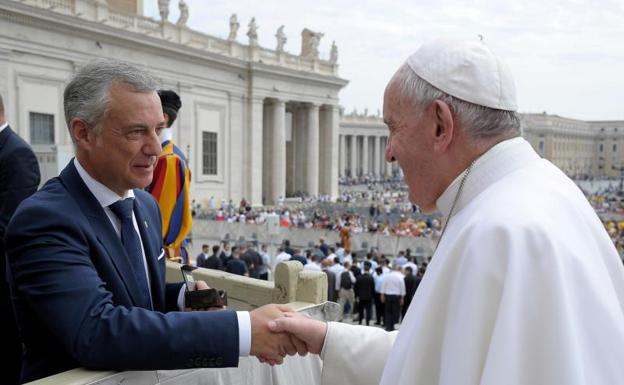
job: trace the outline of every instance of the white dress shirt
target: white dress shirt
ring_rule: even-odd
[[[405,289],[404,276],[401,272],[397,271],[393,271],[386,275],[383,281],[382,286],[381,292],[385,295],[396,295],[405,296]]]
[[[84,169],[75,157],[73,161],[79,175],[87,187],[99,203],[103,208],[117,234],[121,239],[121,223],[119,219],[108,206],[119,200],[127,198],[134,198],[134,191],[129,189],[123,197],[118,195],[100,182],[96,180]],[[249,312],[245,311],[236,311],[239,330],[239,356],[248,356],[251,348],[251,324]],[[151,284],[142,240],[135,216],[133,211],[133,222],[135,230],[138,234],[141,245],[143,259],[144,271],[147,277],[151,301]],[[185,286],[182,284],[178,298],[177,304],[180,311],[184,311],[184,296]]]
[[[0,134],[7,126],[8,128],[8,123],[4,123],[3,125],[0,125]]]

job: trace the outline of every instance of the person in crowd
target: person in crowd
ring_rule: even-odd
[[[404,277],[405,295],[403,303],[401,307],[401,320],[403,320],[408,309],[411,303],[413,297],[415,293],[417,286],[417,279],[412,270],[412,266],[404,266],[403,273],[404,271]]]
[[[319,248],[325,256],[328,256],[329,254],[329,246],[325,243],[325,239],[324,238],[320,238],[319,241]]]
[[[247,264],[241,258],[241,251],[239,246],[232,246],[232,255],[227,264],[225,271],[233,274],[245,276],[249,277],[249,269]]]
[[[290,335],[269,333],[267,323],[290,308],[278,305],[266,305],[250,312],[220,311],[183,311],[184,285],[180,283],[165,283],[165,256],[159,207],[154,198],[142,189],[151,183],[153,170],[161,151],[159,135],[166,124],[156,89],[157,81],[150,73],[124,62],[108,60],[88,63],[80,68],[66,86],[63,101],[66,121],[76,153],[58,177],[49,180],[38,192],[21,202],[6,229],[7,274],[17,321],[25,349],[20,382],[27,382],[81,366],[101,370],[148,370],[238,366],[239,356],[254,355],[280,361],[287,351],[293,354],[297,350]],[[204,281],[197,281],[197,290],[209,288]],[[194,331],[187,338],[180,331]]]
[[[222,265],[222,261],[219,255],[220,248],[217,244],[212,247],[212,255],[209,256],[206,261],[205,266],[201,266],[209,269],[218,270],[225,270],[225,266]]]
[[[336,293],[335,289],[336,281],[336,274],[330,269],[333,264],[334,263],[330,260],[326,258],[322,260],[321,265],[322,271],[326,274],[328,283],[327,296],[327,300],[334,302],[336,301]]]
[[[318,255],[313,253],[310,249],[306,252],[306,256],[307,262],[304,266],[304,270],[312,271],[316,271],[320,272],[321,271],[321,267],[319,262],[320,260]]]
[[[389,270],[386,266],[386,259],[381,259],[378,266],[372,274],[375,282],[375,296],[374,301],[375,307],[376,325],[384,325],[383,321],[385,316],[385,305],[382,299],[382,291],[383,281],[385,277],[389,272]]]
[[[20,203],[36,191],[40,182],[40,174],[37,159],[31,148],[9,125],[6,118],[4,104],[0,94],[0,334],[2,341],[0,353],[3,358],[3,369],[0,375],[0,383],[10,385],[18,384],[21,365],[22,347],[18,337],[18,330],[14,316],[8,282],[5,274],[7,265],[6,261],[4,239],[7,224]]]
[[[292,256],[295,255],[295,251],[292,247],[291,249],[291,244],[289,239],[284,239],[283,242],[283,251]]]
[[[375,284],[374,279],[371,274],[371,263],[368,261],[364,261],[364,271],[361,275],[357,277],[354,289],[358,304],[358,311],[359,315],[358,320],[358,324],[362,324],[363,317],[365,319],[366,325],[370,325],[370,321],[372,317],[372,304],[375,294]]]
[[[264,281],[268,280],[269,274],[269,272],[271,268],[271,258],[268,252],[268,245],[266,244],[262,244],[261,246],[260,255],[262,259],[262,264],[260,265],[259,272],[259,279],[266,280]]]
[[[302,255],[301,254],[301,249],[292,249],[294,254],[292,256],[290,259],[291,260],[298,261],[304,265],[304,267],[307,263],[307,259]]]
[[[578,187],[558,168],[538,155],[521,135],[514,84],[509,68],[482,39],[461,40],[443,39],[426,43],[401,66],[390,81],[384,94],[384,120],[390,129],[385,160],[398,162],[409,188],[410,200],[427,214],[439,209],[446,221],[437,248],[398,333],[342,323],[324,323],[298,315],[283,317],[269,324],[273,331],[288,331],[304,339],[310,352],[323,354],[323,383],[393,384],[406,383],[469,385],[520,384],[624,384],[624,277],[624,269],[617,252],[602,223]],[[344,355],[344,346],[348,346],[350,354]]]
[[[202,252],[197,255],[196,260],[196,266],[207,268],[206,263],[209,256],[209,245],[207,244],[203,244],[202,247]]]
[[[384,318],[386,331],[393,331],[399,320],[401,306],[404,304],[405,290],[404,276],[401,271],[402,268],[400,264],[394,261],[392,265],[393,267],[392,271],[386,275],[383,281],[381,291],[381,300],[384,304],[385,311]]]
[[[232,255],[231,248],[229,242],[230,241],[223,241],[222,244],[221,252],[219,255],[220,260],[221,259],[222,265],[225,269],[225,267],[231,258],[231,253]]]
[[[287,253],[284,248],[283,246],[282,246],[278,248],[278,253],[275,259],[275,264],[274,268],[277,268],[277,266],[280,262],[284,262],[290,260],[291,258],[291,254]]]
[[[355,297],[353,287],[356,281],[354,276],[350,269],[350,262],[345,262],[342,270],[338,276],[339,278],[339,290],[338,294],[339,302],[342,312],[342,318],[351,318],[354,311],[355,305]],[[348,303],[348,308],[346,307]]]

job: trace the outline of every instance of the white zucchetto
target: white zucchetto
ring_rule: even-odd
[[[482,40],[470,40],[438,39],[424,44],[413,54],[407,60],[408,66],[421,78],[435,87],[448,94],[459,99],[472,103],[495,109],[517,111],[515,86],[511,72],[508,66],[498,58]]]

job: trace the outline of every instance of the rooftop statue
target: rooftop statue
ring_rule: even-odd
[[[177,26],[186,26],[188,19],[189,15],[189,11],[188,6],[184,0],[179,0],[179,5],[180,15],[177,22],[176,23]]]
[[[238,28],[239,30],[240,25],[237,19],[237,15],[235,13],[231,15],[229,23],[230,23],[230,32],[228,38],[228,40],[233,41],[235,41],[237,36]]]
[[[161,17],[161,21],[164,23],[168,20],[169,10],[169,6],[170,0],[158,0],[158,4],[159,12]]]
[[[252,18],[248,25],[249,29],[248,30],[247,35],[249,39],[249,44],[250,46],[254,46],[258,45],[258,36],[257,31],[258,27],[255,21],[255,17],[252,17]]]
[[[279,27],[275,36],[277,40],[277,44],[276,51],[280,53],[284,52],[284,46],[287,42],[287,38],[284,32],[284,25],[283,25]]]
[[[330,54],[330,62],[335,64],[338,60],[338,49],[336,44],[334,40],[332,43]]]
[[[312,31],[306,28],[302,32],[302,47],[301,56],[305,58],[314,59],[319,59],[319,49],[320,40],[324,35],[323,33],[317,32]]]

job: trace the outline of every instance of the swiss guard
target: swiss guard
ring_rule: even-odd
[[[165,252],[168,259],[182,263],[189,263],[189,252],[187,248],[187,238],[192,226],[190,191],[190,183],[191,173],[188,167],[187,158],[180,148],[173,143],[171,126],[177,118],[177,114],[181,106],[181,100],[176,92],[169,90],[159,90],[158,93],[161,100],[164,116],[168,126],[161,131],[160,139],[162,147],[162,151],[155,167],[152,183],[146,189],[157,199],[162,215],[162,233]]]

